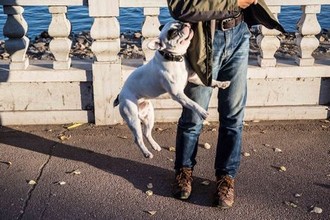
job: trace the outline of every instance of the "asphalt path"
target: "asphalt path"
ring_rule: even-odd
[[[173,164],[174,156],[172,149],[175,143],[176,123],[156,124],[153,134],[155,139],[162,147],[162,151],[154,153],[154,159],[146,159],[135,145],[127,125],[101,126],[85,124],[69,130],[62,125],[24,126],[0,127],[0,219],[174,219],[330,219],[330,123],[326,120],[314,120],[312,121],[283,121],[249,122],[245,125],[243,136],[243,146],[241,167],[236,180],[236,201],[232,209],[224,211],[212,206],[213,195],[215,188],[215,180],[213,166],[218,127],[217,123],[205,125],[200,140],[196,166],[194,171],[193,192],[189,201],[180,201],[171,196],[171,184],[174,178]],[[211,149],[204,149],[205,143],[211,144]]]

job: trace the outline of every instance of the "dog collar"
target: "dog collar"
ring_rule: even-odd
[[[165,59],[169,61],[182,62],[184,60],[184,56],[182,55],[175,55],[171,53],[167,53],[163,51],[158,50],[160,51],[159,52]]]

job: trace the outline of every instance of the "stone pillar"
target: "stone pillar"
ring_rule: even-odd
[[[275,52],[279,49],[280,45],[280,41],[277,37],[277,35],[281,33],[280,32],[274,29],[269,29],[263,26],[260,26],[261,30],[261,34],[257,37],[257,43],[260,48],[260,54],[258,57],[258,64],[262,67],[275,67],[277,62],[275,57],[274,56]],[[276,19],[281,8],[280,6],[271,6],[270,9],[273,13]]]
[[[300,66],[310,66],[314,64],[314,59],[312,56],[313,51],[319,46],[319,42],[315,35],[319,33],[321,30],[316,14],[320,13],[321,7],[320,5],[307,5],[302,7],[303,14],[297,25],[298,32],[296,35],[296,41],[295,43],[298,47],[298,56],[296,59],[296,63]]]
[[[158,37],[160,32],[159,29],[160,23],[158,17],[160,13],[160,9],[158,8],[144,8],[145,21],[144,22],[142,28],[142,35],[143,37],[142,48],[145,54],[145,62],[148,62],[154,55],[155,51],[148,49],[148,47],[147,46],[151,39],[152,40]]]
[[[114,108],[113,103],[119,93],[122,86],[121,61],[118,55],[120,51],[120,26],[117,18],[119,15],[119,0],[88,0],[89,8],[89,15],[95,19],[91,29],[91,36],[94,40],[92,46],[92,50],[95,56],[96,61],[93,64],[93,83],[95,124],[99,125],[103,125],[121,123],[122,119],[119,113],[118,107]]]
[[[71,31],[71,25],[70,21],[66,17],[67,10],[67,6],[50,6],[48,11],[52,14],[52,19],[48,31],[50,36],[54,38],[51,40],[49,47],[55,58],[53,65],[53,69],[69,69],[71,65],[71,58],[69,58],[70,48],[71,50],[72,41],[68,37]]]
[[[29,39],[25,36],[28,28],[27,22],[25,20],[23,16],[24,9],[20,6],[3,6],[4,12],[8,16],[5,24],[3,30],[4,36],[8,37],[9,39],[5,41],[5,46],[6,50],[10,55],[11,61],[9,66],[10,70],[23,70],[27,68],[29,64],[29,59],[25,56],[29,45]]]

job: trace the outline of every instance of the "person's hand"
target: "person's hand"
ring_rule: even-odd
[[[248,7],[249,5],[253,4],[257,4],[258,0],[238,0],[237,3],[239,7],[244,9]]]

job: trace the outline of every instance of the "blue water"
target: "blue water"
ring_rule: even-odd
[[[51,16],[48,11],[48,7],[25,7],[24,17],[29,26],[27,36],[33,37],[48,29],[49,24],[51,20]],[[121,8],[119,17],[121,32],[132,32],[141,30],[143,19],[143,8]],[[76,33],[83,31],[89,30],[94,20],[88,16],[88,8],[81,6],[79,7],[68,7],[68,18],[72,25],[72,31]],[[301,16],[302,13],[299,6],[283,6],[279,18],[280,23],[282,24],[287,31],[292,32],[296,30],[296,24]],[[317,15],[319,23],[323,29],[330,30],[330,5],[323,5],[321,8],[321,13]],[[6,20],[6,16],[3,12],[2,6],[0,6],[0,39],[4,39],[3,32],[3,27]],[[161,23],[165,23],[171,19],[169,14],[167,8],[161,8],[161,10],[159,18]]]

